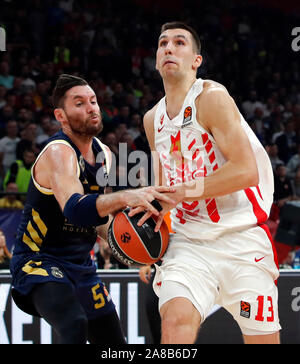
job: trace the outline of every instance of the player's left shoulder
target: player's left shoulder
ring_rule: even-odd
[[[198,103],[204,103],[210,102],[212,103],[216,102],[221,101],[225,102],[230,100],[232,98],[231,97],[228,91],[225,86],[215,81],[211,80],[204,80],[203,85],[203,90],[202,92],[197,99]]]
[[[203,86],[203,91],[195,101],[196,106],[199,111],[204,114],[211,113],[219,112],[231,109],[232,110],[237,108],[233,99],[230,95],[226,87],[219,83],[211,80],[205,80]]]
[[[206,80],[203,80],[203,92],[206,93],[222,92],[228,94],[229,96],[229,93],[226,87],[222,84],[216,81],[208,79],[204,79]]]
[[[206,130],[210,130],[219,123],[225,125],[228,121],[232,122],[234,120],[240,122],[239,112],[237,107],[233,99],[230,95],[226,88],[221,84],[217,82],[209,80],[204,80],[203,90],[199,97],[195,100],[195,104],[197,109],[197,120],[203,125]]]

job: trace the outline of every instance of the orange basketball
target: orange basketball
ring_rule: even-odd
[[[164,254],[167,248],[169,241],[169,233],[168,226],[164,220],[159,231],[155,233],[156,218],[155,216],[151,217],[141,226],[137,226],[138,221],[143,216],[143,212],[135,215],[136,216],[128,217],[129,207],[116,215],[110,225],[108,231],[108,243],[115,258],[127,266],[136,265],[151,265],[158,261]]]

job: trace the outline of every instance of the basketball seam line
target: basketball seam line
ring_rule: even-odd
[[[131,221],[127,215],[126,213],[125,216],[128,221],[136,233],[136,234],[144,247],[146,251],[151,259],[157,259],[157,257],[153,257],[148,251],[148,250],[140,237],[134,226],[131,222]],[[161,252],[162,244],[161,245],[160,251],[158,256],[159,257]],[[161,241],[162,243],[162,239],[160,231],[159,232]],[[138,262],[141,264],[144,264],[140,262]]]

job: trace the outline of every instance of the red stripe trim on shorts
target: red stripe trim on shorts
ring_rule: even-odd
[[[267,225],[265,224],[258,224],[259,227],[263,229],[266,233],[270,241],[272,248],[274,259],[274,261],[278,269],[279,269],[278,259],[277,252],[272,236]],[[276,286],[277,284],[277,279],[275,282]]]

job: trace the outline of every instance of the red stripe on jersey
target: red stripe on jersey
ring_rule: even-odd
[[[216,203],[216,199],[206,199],[205,202],[208,215],[211,221],[215,223],[219,223],[220,217]],[[209,137],[207,133],[203,133],[205,134],[202,134],[202,141],[209,159],[210,163],[213,164],[216,160],[215,154],[213,150],[209,155],[209,153],[213,147],[212,143],[209,139]],[[204,175],[206,178],[207,174],[207,169],[205,165],[204,166]],[[218,165],[216,162],[213,168],[214,172],[217,168],[218,170]]]
[[[196,149],[192,157],[192,160],[196,159],[200,152],[200,150],[198,149]]]
[[[196,139],[194,139],[190,144],[188,147],[188,148],[190,151],[196,142]]]
[[[212,165],[215,160],[216,159],[214,151],[209,155],[210,164],[211,163]]]
[[[182,203],[182,207],[186,210],[190,210],[189,211],[193,210],[198,206],[199,202],[200,201],[195,201],[191,202],[191,204],[188,203],[183,201]]]
[[[259,187],[257,184],[256,188],[261,199],[263,200],[263,198]]]
[[[186,221],[183,217],[183,211],[178,209],[177,208],[177,212],[176,216],[179,220],[180,223],[184,225],[186,222]]]
[[[205,201],[208,214],[212,222],[217,223],[220,219],[220,217],[217,208],[215,199],[206,199]]]
[[[256,198],[254,192],[250,189],[252,188],[248,188],[244,190],[246,194],[248,199],[252,205],[253,211],[256,217],[258,225],[259,224],[264,223],[268,218],[268,216],[265,211],[261,208]]]
[[[206,145],[205,148],[208,155],[213,147],[212,142],[209,140]]]
[[[202,135],[202,139],[203,145],[205,145],[209,138],[207,133],[203,134]]]

